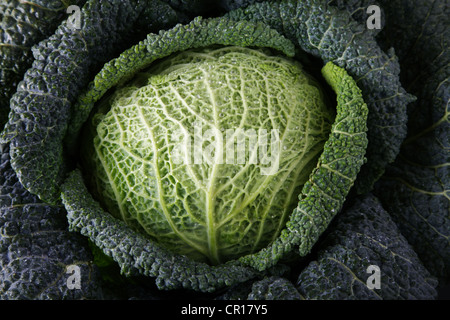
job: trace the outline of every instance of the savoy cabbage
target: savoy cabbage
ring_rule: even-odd
[[[101,106],[109,112],[95,114],[92,119],[94,140],[85,137],[82,152],[95,191],[110,213],[136,229],[148,234],[176,252],[217,264],[257,251],[271,243],[278,235],[295,205],[299,189],[307,180],[328,137],[333,117],[332,111],[324,102],[321,90],[296,62],[251,49],[230,46],[211,50],[185,51],[148,70],[140,72],[137,79],[115,93],[111,101]],[[200,135],[211,135],[210,151],[206,156]],[[123,128],[134,128],[128,132]]]
[[[0,173],[0,299],[39,299],[166,298],[171,291],[216,299],[434,299],[449,280],[450,251],[449,240],[448,154],[449,0],[423,1],[318,0],[246,1],[233,0],[209,1],[44,1],[10,2],[1,5],[0,107],[2,124]],[[250,148],[238,162],[217,163],[217,155],[229,156],[226,142],[211,151],[212,140],[216,145],[227,129],[242,129],[250,147],[279,138],[280,144],[269,144],[266,157],[255,157]],[[213,129],[205,147],[209,152],[175,158],[180,136],[195,139],[198,124],[205,131]],[[79,29],[66,17],[69,4],[81,9]],[[372,7],[381,8],[380,28],[369,27]],[[379,270],[381,287],[370,284],[368,270]],[[73,271],[82,277],[76,283],[67,280]],[[14,28],[23,22],[28,28]]]

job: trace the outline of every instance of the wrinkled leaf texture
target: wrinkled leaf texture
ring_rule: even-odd
[[[42,162],[35,167],[35,182],[41,183],[61,174],[60,164],[55,165],[55,159],[62,160],[61,132],[65,131],[64,121],[70,117],[70,103],[79,94],[80,88],[86,85],[92,70],[96,70],[112,55],[121,51],[123,44],[134,27],[138,30],[144,27],[136,21],[146,16],[154,23],[149,26],[156,29],[173,24],[188,17],[160,1],[153,1],[155,11],[147,12],[143,3],[132,1],[91,1],[87,3],[82,12],[84,34],[68,28],[66,22],[61,24],[53,35],[37,44],[32,51],[34,60],[12,98],[10,106],[13,111],[10,121],[5,130],[8,142],[1,146],[0,227],[0,258],[1,274],[0,299],[92,299],[101,298],[100,281],[85,239],[76,234],[69,232],[64,210],[60,204],[47,204],[26,189],[20,180],[21,172],[17,167],[27,168],[39,158]],[[3,12],[2,25],[23,19],[33,19],[28,15],[36,13],[34,6],[39,6],[40,2],[27,2],[28,6],[15,2],[17,9],[10,17],[7,10]],[[68,276],[67,272],[70,265],[79,266],[83,282],[81,290],[70,290],[67,284]],[[27,46],[40,40],[32,31],[36,28],[30,25],[31,30],[27,35],[31,37],[22,39],[12,29],[11,38],[17,46]],[[11,161],[11,156],[32,156],[27,160]],[[19,69],[24,70],[29,62],[16,60]],[[13,86],[15,82],[8,77],[6,86]],[[41,117],[46,111],[52,118]],[[145,28],[144,33],[151,31]],[[1,56],[6,59],[10,56]]]
[[[382,2],[382,7],[388,12],[386,30],[379,35],[387,48],[394,47],[402,65],[402,80],[409,92],[417,96],[418,100],[409,107],[408,136],[395,163],[389,166],[385,177],[377,184],[376,193],[388,211],[430,270],[442,277],[448,276],[448,110],[448,16],[449,1],[417,1]],[[38,212],[37,217],[46,216],[35,208],[46,208],[38,199],[25,191],[15,177],[20,171],[13,172],[9,167],[9,146],[2,145],[2,203],[0,225],[5,236],[1,237],[2,266],[8,266],[2,278],[15,274],[29,275],[20,272],[25,265],[10,262],[5,258],[5,254],[21,251],[19,246],[10,245],[19,239],[13,228],[26,218],[26,213]],[[30,110],[44,101],[37,90],[32,94],[37,85],[30,88],[31,94],[19,89],[16,108],[22,119],[17,128],[10,128],[8,139],[12,141],[12,149],[17,148],[23,141],[27,148],[10,154],[31,152],[30,159],[59,149],[59,141],[52,141],[50,130],[60,119],[54,119],[41,130],[38,140],[20,138],[19,131],[26,134],[36,126],[31,117],[27,117],[26,105],[31,103]],[[3,297],[44,297],[35,294],[36,290],[21,287],[25,292],[12,288],[11,283],[27,285],[23,277],[15,282],[10,281],[8,287],[3,286],[0,291]],[[59,43],[58,36],[53,36],[54,42],[47,40],[35,53],[35,66],[26,77],[33,79],[35,70],[43,70],[42,62],[48,60],[38,52]],[[395,158],[397,146],[402,139],[402,126],[394,124],[401,129],[396,134],[400,139],[388,138],[384,143],[396,142],[388,152],[387,164]],[[222,3],[225,8],[233,9],[256,1],[224,1]],[[361,11],[368,1],[347,1],[353,5],[353,13]],[[19,190],[20,198],[14,202],[21,205],[11,207],[11,189]],[[57,220],[50,219],[50,229],[65,234]],[[412,98],[397,90],[394,99],[404,97],[402,105]],[[65,119],[70,117],[67,105],[62,98],[61,105]],[[62,211],[58,206],[48,206],[47,217],[51,216],[51,212]],[[33,284],[37,287],[43,284],[35,272]],[[80,88],[70,88],[74,95],[69,97],[72,101]],[[391,50],[388,61],[395,62],[396,58]],[[78,83],[87,82],[86,78],[76,76]],[[46,176],[44,167],[37,177]],[[400,71],[393,67],[391,74],[396,75]],[[112,19],[120,20],[121,15],[112,15]],[[21,108],[21,94],[26,102]],[[90,0],[91,8],[99,3]],[[271,288],[266,282],[261,284],[265,288]],[[60,33],[69,31],[60,26]],[[60,151],[56,151],[56,158],[61,157]],[[389,130],[382,134],[389,138]],[[102,10],[114,10],[105,6]],[[46,297],[59,298],[50,294]],[[59,274],[64,270],[59,266]],[[413,297],[426,297],[417,294]],[[184,6],[185,1],[178,4]],[[178,11],[175,15],[183,15]],[[85,71],[89,68],[84,64]],[[28,240],[34,236],[30,234]],[[311,294],[321,295],[317,292]]]

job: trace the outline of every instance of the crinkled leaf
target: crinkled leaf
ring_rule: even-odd
[[[203,19],[199,17],[185,25],[180,24],[169,30],[162,31],[158,34],[149,34],[146,39],[123,52],[119,57],[108,62],[100,71],[78,99],[74,107],[76,111],[70,125],[66,142],[69,150],[76,150],[76,141],[79,132],[97,101],[111,88],[128,80],[137,72],[149,66],[153,61],[167,56],[173,53],[190,49],[215,45],[255,46],[271,48],[278,50],[289,56],[294,56],[294,46],[290,41],[281,36],[277,32],[262,24],[245,22],[236,22],[221,18]]]
[[[356,190],[360,193],[364,193],[372,189],[374,182],[378,180],[383,173],[387,164],[394,161],[399,151],[400,145],[406,135],[406,106],[415,99],[402,88],[399,79],[399,65],[393,50],[386,53],[379,47],[374,37],[374,33],[367,29],[366,24],[355,22],[347,11],[343,10],[319,0],[309,0],[305,1],[278,1],[258,3],[242,9],[238,9],[228,14],[233,19],[246,19],[254,21],[261,21],[274,28],[298,45],[305,51],[322,59],[325,63],[331,61],[347,70],[349,74],[353,77],[362,90],[364,99],[369,107],[368,130],[369,143],[367,151],[367,162],[362,168],[356,184]]]
[[[12,96],[10,117],[3,133],[3,142],[10,141],[11,164],[23,186],[44,201],[56,204],[59,200],[59,185],[66,171],[67,159],[64,159],[63,141],[71,114],[71,104],[87,84],[93,71],[122,49],[136,22],[148,4],[140,1],[101,1],[91,0],[86,3],[81,12],[81,30],[76,30],[65,21],[61,24],[53,35],[41,42],[33,48],[34,61],[31,68],[26,71],[24,79],[19,85],[16,93]],[[172,17],[176,17],[168,6],[166,13],[158,17],[162,22],[156,26],[161,27],[166,23],[174,24]]]
[[[241,261],[254,267],[259,270],[263,270],[274,265],[294,250],[298,250],[301,256],[308,254],[322,233],[328,226],[333,217],[340,211],[365,159],[364,157],[367,145],[366,127],[367,113],[367,107],[362,98],[360,89],[356,85],[354,80],[349,76],[345,70],[329,62],[322,71],[324,77],[336,93],[337,97],[337,114],[329,138],[319,159],[316,167],[302,189],[298,205],[294,210],[280,236],[269,246],[252,255],[248,255],[240,258]]]
[[[317,260],[312,262],[300,273],[297,286],[300,293],[307,299],[330,299],[337,300],[344,299],[373,300],[384,299],[388,300],[411,299],[434,299],[437,295],[436,288],[437,282],[424,267],[412,248],[401,234],[389,215],[382,207],[377,198],[370,194],[361,199],[357,199],[355,203],[338,217],[333,229],[320,246]],[[370,286],[376,284],[378,280],[369,277],[374,276],[374,271],[368,267],[373,266],[379,269],[379,288]]]
[[[94,201],[85,186],[80,171],[73,171],[62,187],[62,194],[63,202],[68,212],[68,218],[70,229],[90,238],[92,242],[117,262],[123,274],[130,275],[135,275],[139,274],[156,278],[156,283],[160,289],[178,289],[183,288],[206,292],[213,291],[226,286],[230,286],[253,278],[258,275],[256,271],[235,261],[214,266],[194,261],[182,255],[175,255],[163,248],[155,244],[142,234],[133,231],[122,221],[114,218],[102,209],[98,203]]]
[[[294,48],[291,42],[280,35],[275,31],[261,24],[248,22],[235,22],[224,18],[204,19],[199,18],[186,25],[178,25],[167,31],[160,32],[158,35],[150,34],[147,39],[143,41],[106,65],[91,84],[90,88],[80,99],[80,109],[90,111],[94,103],[98,99],[112,86],[148,64],[158,58],[166,56],[176,51],[216,44],[229,45],[269,47],[280,50],[291,56],[294,54]],[[143,266],[134,269],[145,274],[152,274],[158,277],[157,284],[161,287],[176,288],[180,286],[208,292],[227,283],[246,280],[257,273],[249,267],[242,267],[239,262],[219,265],[216,269],[211,269],[208,265],[196,264],[183,260],[186,265],[177,267],[180,271],[160,274],[153,271],[156,265],[170,263],[173,258],[162,250],[155,246]],[[90,230],[89,236],[93,242],[116,260],[122,268],[127,269],[127,262],[131,268],[135,259],[140,260],[140,251],[131,253],[127,251],[130,247],[118,247],[108,251],[104,243],[105,239],[97,238],[97,234]],[[69,184],[64,188],[63,200],[71,216],[72,212],[77,212],[73,207],[77,204],[77,198],[68,197],[71,188],[75,188],[73,184]],[[72,228],[84,230],[84,226],[92,225],[90,216],[80,220],[69,219],[69,223]],[[115,232],[114,238],[121,242],[128,240],[130,230]],[[106,219],[105,224],[110,223],[117,228],[129,229],[123,224],[117,225],[114,219]],[[154,246],[148,239],[142,237],[139,246]],[[195,272],[196,268],[202,268],[203,274],[199,281],[196,277]],[[129,257],[130,261],[126,261],[120,258],[124,255]],[[228,266],[227,276],[223,275]],[[217,280],[219,273],[223,279]],[[175,42],[169,39],[178,39]],[[122,68],[124,64],[128,68]],[[159,263],[153,263],[154,259]]]
[[[32,52],[31,48],[40,41],[50,36],[61,22],[69,16],[66,10],[71,5],[83,5],[85,1],[81,0],[63,1],[59,0],[45,1],[36,0],[30,1],[7,0],[0,3],[0,27],[1,31],[0,36],[0,127],[3,127],[7,120],[7,115],[10,109],[9,104],[10,99],[16,90],[18,84],[22,79],[25,72],[31,65],[33,60]]]
[[[450,2],[446,0],[430,1],[380,1],[387,13],[385,30],[380,34],[382,41],[397,48],[402,69],[402,81],[411,93],[415,94],[419,99],[408,108],[408,135],[402,146],[400,154],[395,163],[388,167],[386,174],[378,184],[376,190],[377,194],[398,225],[402,232],[418,253],[424,263],[431,272],[443,279],[449,279],[450,271],[450,218],[449,214],[450,194],[449,154],[450,142],[449,104],[450,98],[449,80],[450,72]]]
[[[1,145],[0,180],[0,299],[4,300],[43,299],[97,299],[102,297],[98,272],[92,261],[92,257],[86,245],[86,241],[81,235],[69,232],[64,208],[56,206],[52,206],[42,202],[22,187],[10,165],[9,149],[7,145]],[[78,271],[80,287],[71,289],[72,281],[70,277]],[[72,268],[79,268],[76,272]]]

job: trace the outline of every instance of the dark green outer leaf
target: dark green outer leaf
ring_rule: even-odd
[[[75,143],[81,128],[95,104],[109,89],[130,79],[137,72],[149,66],[153,61],[167,56],[173,53],[193,48],[203,47],[216,44],[224,45],[257,46],[270,48],[278,50],[288,56],[294,56],[294,46],[290,41],[281,36],[277,32],[262,24],[255,24],[245,21],[236,23],[222,18],[203,19],[199,17],[186,25],[178,25],[168,31],[162,31],[158,34],[149,34],[146,39],[123,52],[119,57],[108,62],[96,76],[85,91],[81,94],[74,107],[74,116],[69,127],[66,142],[69,150],[76,150]]]
[[[209,14],[210,10],[215,8],[215,1],[207,0],[162,0],[160,1],[166,3],[175,10],[183,13],[187,16],[203,16]]]
[[[256,277],[258,273],[250,267],[243,266],[239,262],[234,261],[216,266],[210,266],[204,263],[196,262],[184,256],[174,254],[148,240],[144,235],[132,231],[125,223],[114,218],[108,213],[104,212],[98,203],[94,201],[85,186],[80,171],[73,171],[62,187],[63,202],[68,212],[68,218],[70,229],[90,238],[100,249],[116,261],[125,275],[142,275],[155,277],[157,286],[161,289],[178,289],[182,288],[205,292],[211,292],[223,287],[237,284]]]
[[[10,165],[8,145],[0,145],[1,158],[0,165],[0,300],[44,299],[97,299],[102,297],[98,272],[93,264],[90,252],[87,248],[86,241],[81,235],[69,232],[64,208],[45,204],[38,200],[36,196],[32,195],[22,187]],[[73,273],[67,268],[72,265],[79,267],[80,275],[80,289],[70,289],[66,283],[71,283],[69,278]]]
[[[397,48],[402,69],[402,80],[408,90],[417,96],[418,100],[408,108],[408,135],[402,146],[398,159],[387,168],[386,174],[376,187],[376,193],[386,208],[391,214],[404,235],[413,246],[427,268],[435,275],[447,282],[450,278],[450,174],[449,170],[450,130],[449,110],[450,92],[450,0],[423,1],[379,1],[387,13],[385,29],[380,35],[382,41]]]
[[[38,195],[41,199],[50,203],[59,203],[59,185],[65,173],[65,159],[63,159],[63,141],[69,121],[71,104],[79,94],[81,89],[86,86],[93,71],[97,70],[98,66],[111,58],[116,51],[122,49],[121,45],[126,39],[146,5],[150,5],[141,1],[102,1],[90,0],[81,11],[82,30],[75,30],[62,23],[53,35],[40,43],[33,49],[34,61],[32,66],[26,73],[11,101],[11,111],[9,120],[3,133],[3,142],[10,142],[11,164],[24,187],[32,193]],[[166,23],[173,23],[174,13],[171,8],[167,7],[165,13],[159,16],[162,26]]]
[[[367,8],[372,5],[376,5],[380,7],[381,15],[381,29],[371,29],[367,31],[371,33],[376,36],[385,26],[384,11],[377,0],[328,0],[328,4],[336,7],[340,10],[347,11],[352,17],[356,21],[362,25],[366,25],[369,18],[373,13],[371,12],[367,13]]]
[[[352,206],[336,218],[336,223],[330,233],[320,245],[317,260],[310,263],[299,275],[297,287],[301,295],[308,299],[327,299],[338,300],[342,299],[373,300],[385,299],[390,300],[434,299],[437,295],[437,280],[431,276],[422,264],[413,249],[402,235],[390,216],[382,207],[377,198],[369,194],[355,201]],[[366,270],[371,265],[377,266],[380,271],[380,288],[369,289],[367,284],[373,282],[369,278],[373,273]]]
[[[137,273],[156,277],[156,284],[163,289],[185,288],[202,291],[213,291],[219,288],[242,282],[257,276],[259,272],[236,261],[215,266],[194,262],[183,256],[174,255],[154,244],[147,238],[134,232],[127,226],[103,211],[93,200],[82,180],[77,174],[73,174],[62,187],[63,202],[68,212],[69,225],[71,229],[78,231],[87,236],[101,249],[118,263],[124,273],[129,274]],[[79,100],[80,115],[87,116],[96,101],[111,87],[157,59],[178,51],[217,44],[226,45],[269,47],[280,50],[289,56],[294,56],[294,45],[271,28],[258,23],[244,22],[236,22],[223,18],[201,19],[197,18],[187,25],[180,24],[169,30],[149,35],[147,39],[134,46],[115,59],[106,64],[96,77],[86,92]],[[83,124],[83,119],[73,125]]]
[[[394,161],[399,151],[401,143],[406,135],[406,106],[414,99],[402,87],[399,80],[399,66],[396,58],[392,50],[387,54],[381,50],[373,36],[373,32],[366,29],[366,24],[356,23],[347,11],[341,11],[330,5],[326,5],[327,1],[313,0],[303,1],[278,1],[258,3],[243,9],[236,10],[228,14],[231,18],[240,20],[245,19],[264,22],[277,30],[298,45],[305,51],[322,59],[325,63],[331,61],[347,70],[355,79],[362,90],[364,98],[369,108],[368,130],[369,145],[367,151],[368,161],[362,168],[356,184],[356,190],[360,193],[364,193],[372,189],[374,182],[378,180],[383,173],[387,164]]]
[[[16,89],[25,72],[31,65],[33,60],[31,47],[52,34],[63,19],[68,17],[66,10],[68,6],[73,5],[81,6],[86,2],[83,0],[71,0],[63,1],[59,0],[43,1],[28,1],[9,0],[0,2],[0,116],[0,126],[2,129],[6,122],[9,111],[9,101]]]

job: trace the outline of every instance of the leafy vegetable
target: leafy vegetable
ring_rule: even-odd
[[[346,197],[356,178],[360,168],[364,161],[364,156],[367,144],[366,131],[367,107],[363,100],[359,89],[351,77],[342,69],[329,62],[323,69],[324,77],[334,89],[337,95],[337,113],[329,139],[325,144],[323,151],[309,180],[305,185],[299,198],[298,206],[294,210],[286,226],[274,243],[252,256],[243,257],[242,261],[251,265],[260,270],[264,269],[275,264],[278,260],[287,256],[294,246],[298,248],[300,256],[308,254],[315,242],[328,225],[337,212],[341,209]]]
[[[147,234],[175,252],[217,264],[257,251],[270,243],[278,236],[295,204],[299,189],[307,180],[328,136],[333,118],[332,110],[324,103],[323,91],[310,76],[303,71],[298,63],[260,51],[241,47],[224,47],[183,52],[140,73],[137,78],[116,92],[109,102],[101,106],[109,111],[93,115],[94,131],[92,156],[86,156],[87,175],[91,177],[97,194],[111,214],[123,220],[135,229]],[[91,144],[85,138],[85,146]]]
[[[0,294],[3,299],[118,298],[143,298],[168,297],[163,290],[176,290],[173,296],[226,299],[435,299],[439,288],[448,281],[449,254],[448,177],[448,55],[448,0],[425,1],[311,0],[298,1],[222,0],[216,2],[192,1],[87,1],[81,12],[81,30],[72,30],[64,20],[52,35],[33,47],[34,64],[17,63],[26,71],[20,84],[15,87],[22,74],[1,87],[11,98],[9,120],[2,133],[0,236]],[[212,127],[206,103],[210,97],[224,99],[229,85],[211,86],[213,94],[200,90],[205,80],[188,81],[188,77],[207,65],[218,69],[228,54],[239,54],[261,71],[267,58],[295,60],[324,87],[324,99],[336,105],[333,117],[318,111],[318,123],[333,121],[330,131],[319,129],[322,142],[316,158],[308,164],[301,180],[289,185],[298,185],[298,191],[291,190],[264,209],[281,206],[289,216],[274,228],[281,232],[255,250],[232,249],[212,265],[175,252],[178,245],[164,243],[164,237],[143,232],[139,224],[129,225],[118,217],[117,203],[104,198],[112,189],[102,173],[105,163],[93,162],[86,175],[86,161],[90,162],[94,147],[83,138],[95,136],[98,123],[97,160],[113,155],[107,163],[114,187],[132,186],[120,194],[119,206],[133,208],[153,197],[150,206],[158,208],[162,195],[167,203],[178,203],[179,217],[186,217],[187,202],[203,209],[205,203],[188,178],[177,184],[175,176],[187,168],[197,168],[196,177],[208,177],[210,166],[167,163],[150,166],[162,173],[157,189],[143,197],[135,165],[149,154],[130,142],[121,146],[107,145],[115,132],[121,132],[120,141],[144,123],[161,140],[149,150],[170,157],[175,145],[167,139],[179,126],[169,128],[167,117],[193,120],[185,115],[187,107],[164,101],[145,108],[129,108],[128,116],[119,110],[138,101],[137,92],[151,101],[169,79],[190,108],[197,108],[203,122]],[[227,196],[217,198],[217,202],[239,203],[233,192],[250,196],[251,179],[237,183]],[[367,29],[369,4],[382,7],[382,30]],[[232,237],[219,240],[248,247],[254,232],[241,226],[245,232],[227,232]],[[81,267],[82,290],[68,290],[67,267]],[[290,125],[265,127],[269,120],[259,116],[266,108],[257,103],[258,114],[248,119],[252,127],[287,130]],[[231,109],[224,113],[223,125],[234,126],[241,117]],[[379,271],[381,287],[370,287],[368,268]],[[281,187],[258,193],[257,199],[287,192]],[[274,76],[259,78],[280,87],[274,78],[284,77],[285,64]],[[163,221],[139,219],[173,233]],[[189,187],[191,196],[181,206],[179,200]],[[224,172],[222,180],[236,179],[235,173]],[[289,94],[289,81],[283,80],[283,95]],[[16,39],[20,40],[18,29],[8,27]],[[146,117],[136,117],[135,110],[145,110]],[[246,102],[250,89],[239,91]],[[202,218],[208,211],[190,210]],[[227,78],[227,70],[211,75]],[[269,91],[260,86],[258,99]],[[291,101],[276,110],[289,110]],[[175,102],[179,96],[162,95]],[[296,118],[284,116],[287,121],[298,122]],[[295,90],[298,98],[307,91]],[[189,226],[175,220],[181,229]],[[3,76],[9,72],[0,64]],[[262,213],[255,209],[252,219]],[[185,81],[185,86],[176,85],[176,81]],[[122,275],[113,274],[118,266]],[[282,158],[286,162],[302,160]],[[170,188],[172,195],[161,192]],[[266,57],[255,63],[255,57]]]
[[[3,127],[7,120],[7,116],[9,111],[9,102],[25,72],[31,65],[33,60],[32,51],[32,47],[40,41],[49,37],[55,30],[62,20],[67,17],[67,8],[71,5],[76,5],[81,6],[85,1],[78,0],[68,1],[52,0],[54,1],[25,1],[9,0],[3,1],[0,5],[0,23],[1,27],[0,40],[0,125]]]
[[[416,0],[414,1],[377,1],[385,13],[383,30],[379,34],[380,41],[384,47],[394,47],[402,68],[401,79],[408,91],[416,96],[417,100],[408,106],[408,134],[394,163],[387,167],[387,172],[377,184],[376,193],[399,227],[402,232],[414,248],[427,268],[442,279],[448,279],[450,222],[449,217],[448,176],[448,103],[449,99],[448,86],[450,53],[448,49],[449,29],[449,0],[431,2]],[[365,18],[364,12],[368,1],[335,1],[339,8],[346,9],[363,23]]]

